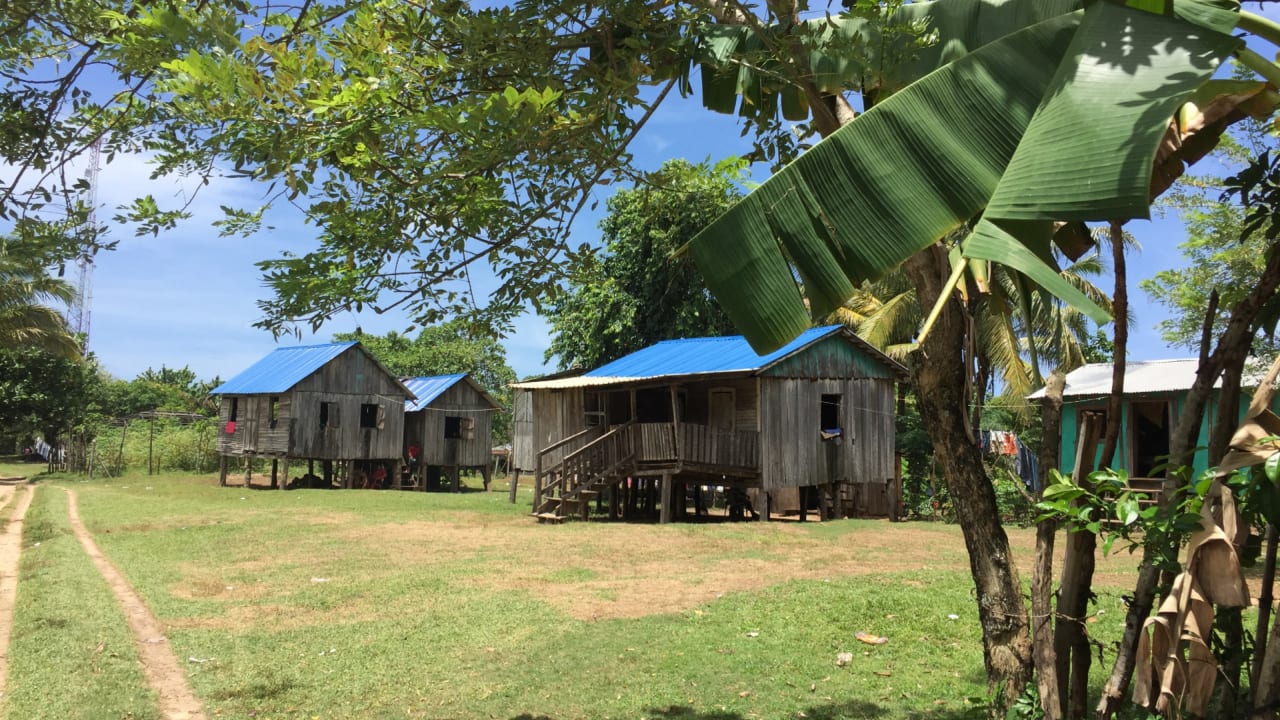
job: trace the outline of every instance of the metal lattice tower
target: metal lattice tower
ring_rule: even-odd
[[[101,137],[90,146],[89,166],[86,172],[87,187],[83,200],[87,209],[87,216],[81,231],[81,256],[78,262],[78,272],[77,291],[69,312],[68,323],[73,331],[84,337],[84,352],[88,352],[91,323],[91,314],[94,262],[93,257],[96,246],[96,236],[98,231],[96,219],[96,201],[100,163]]]

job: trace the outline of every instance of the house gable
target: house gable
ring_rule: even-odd
[[[874,378],[892,380],[896,379],[896,373],[882,361],[860,348],[843,333],[828,336],[771,365],[759,373],[763,377],[814,378]]]

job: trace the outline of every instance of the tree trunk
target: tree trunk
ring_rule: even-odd
[[[1054,614],[1052,601],[1053,557],[1057,522],[1047,518],[1037,524],[1035,557],[1031,590],[1031,611],[1033,638],[1033,657],[1044,720],[1059,720],[1061,713],[1059,686],[1056,673],[1056,654],[1053,643]],[[1042,439],[1038,459],[1041,475],[1041,488],[1047,487],[1050,471],[1060,466],[1062,396],[1065,384],[1065,375],[1055,370],[1047,381],[1045,399],[1041,406]]]
[[[1232,310],[1230,320],[1214,352],[1204,357],[1171,435],[1170,450],[1170,469],[1162,483],[1161,506],[1166,508],[1181,489],[1179,477],[1173,468],[1192,461],[1192,450],[1197,444],[1201,420],[1214,384],[1223,367],[1247,355],[1253,337],[1252,326],[1264,304],[1274,296],[1280,284],[1280,253],[1272,253],[1256,285]],[[1109,718],[1119,709],[1127,692],[1134,668],[1137,642],[1141,627],[1153,607],[1156,587],[1160,574],[1159,560],[1177,549],[1144,544],[1143,559],[1112,673],[1106,684],[1098,709],[1098,718]],[[1277,649],[1272,645],[1267,652],[1273,656]],[[1264,674],[1260,682],[1268,682]]]
[[[962,304],[954,297],[946,303],[932,331],[911,358],[912,377],[935,454],[942,465],[945,478],[965,540],[973,576],[984,643],[984,658],[990,689],[999,693],[1006,706],[1019,696],[1029,680],[1032,660],[1029,624],[1018,575],[1000,519],[994,489],[982,464],[980,451],[968,421],[967,370],[963,357],[968,323]],[[933,306],[949,273],[946,251],[936,244],[909,259],[904,266],[917,289],[922,307]]]
[[[1063,716],[1076,720],[1086,717],[1089,690],[1088,681],[1092,657],[1085,621],[1091,596],[1097,541],[1095,533],[1080,529],[1069,534],[1064,558],[1055,639],[1059,687],[1063,694]],[[1114,318],[1114,348],[1111,391],[1107,403],[1102,452],[1097,461],[1099,469],[1113,466],[1122,419],[1128,331],[1127,320],[1127,272],[1122,224],[1114,220],[1110,225],[1110,237],[1113,260],[1114,286],[1112,313]],[[1087,476],[1094,466],[1094,444],[1088,442],[1085,455],[1077,457],[1076,482],[1084,487],[1090,485]]]

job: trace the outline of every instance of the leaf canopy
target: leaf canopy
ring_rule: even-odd
[[[1049,291],[1104,320],[1108,316],[1070,286],[1045,262],[1054,221],[1127,219],[1147,216],[1152,161],[1169,120],[1183,100],[1208,80],[1223,59],[1241,43],[1229,35],[1232,7],[1222,2],[1179,0],[1172,18],[1105,1],[1043,20],[982,45],[910,84],[837,131],[778,173],[692,240],[688,248],[726,312],[759,352],[779,347],[851,296],[855,283],[876,278],[951,231],[977,220],[975,231],[963,245],[966,256],[1009,264]],[[1034,17],[1046,4],[1012,1],[1029,9],[1019,17]]]

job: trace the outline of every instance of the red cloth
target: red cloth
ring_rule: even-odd
[[[234,434],[236,429],[236,421],[228,421],[225,426],[225,432],[228,434]]]

